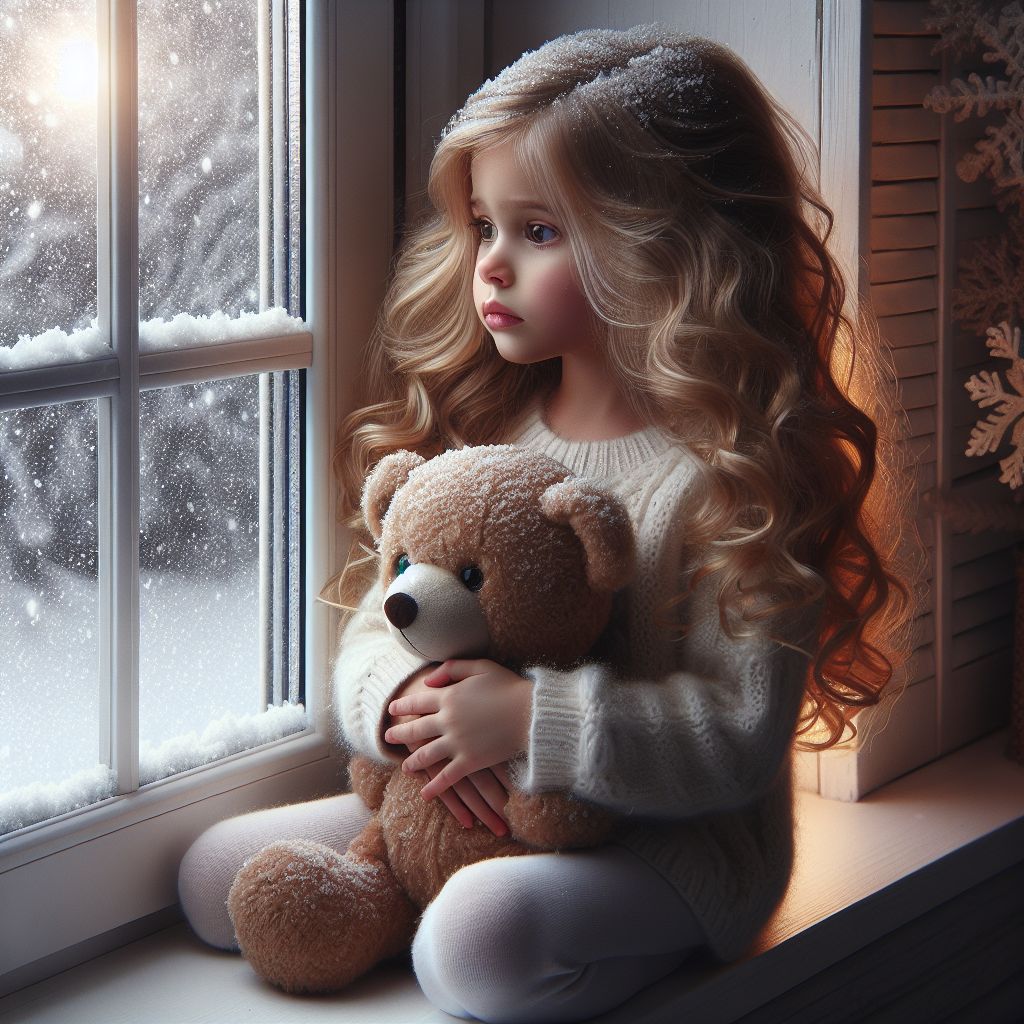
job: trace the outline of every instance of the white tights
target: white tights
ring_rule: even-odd
[[[704,938],[686,903],[656,871],[627,849],[611,845],[588,851],[495,859],[470,865],[454,875],[423,914],[412,948],[414,971],[426,995],[435,1005],[454,1016],[493,1022],[580,1021],[613,1008],[678,967]],[[220,822],[198,838],[183,859],[178,879],[183,910],[200,939],[223,948],[236,947],[225,900],[235,873],[244,860],[267,843],[286,838],[313,838],[342,852],[367,821],[369,813],[357,795],[351,794],[308,803],[262,811]]]

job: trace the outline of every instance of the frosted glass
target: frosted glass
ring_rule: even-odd
[[[98,335],[90,331],[90,322],[96,317],[97,189],[97,121],[96,0],[10,0],[0,4],[0,371],[99,354]],[[34,343],[34,339],[48,331],[62,333]],[[62,336],[83,332],[72,340]]]
[[[259,388],[257,376],[146,391],[141,395],[140,664],[140,737],[144,762],[164,743],[202,731],[224,715],[243,717],[263,711],[259,635]]]
[[[139,89],[140,255],[140,316],[142,320],[184,313],[199,317],[219,311],[231,315],[259,309],[259,146],[256,0],[148,0],[138,6]]]
[[[82,402],[0,413],[0,828],[3,832],[4,807],[20,788],[41,783],[58,787],[80,771],[95,769],[99,762],[100,725],[97,554],[97,471],[95,402]]]

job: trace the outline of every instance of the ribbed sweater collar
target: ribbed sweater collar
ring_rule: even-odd
[[[672,441],[658,428],[652,427],[618,438],[595,441],[576,441],[563,438],[554,433],[544,421],[542,408],[539,404],[531,412],[514,442],[542,452],[557,460],[577,475],[598,479],[627,474],[648,463],[673,446]]]

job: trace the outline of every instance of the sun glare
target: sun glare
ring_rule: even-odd
[[[97,54],[95,45],[87,40],[79,38],[71,38],[64,41],[58,48],[56,66],[56,92],[67,102],[80,103],[94,100],[97,92]]]

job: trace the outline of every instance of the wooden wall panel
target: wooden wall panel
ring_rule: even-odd
[[[971,149],[982,131],[977,122],[958,124],[923,108],[923,97],[933,86],[973,71],[931,52],[937,37],[924,27],[931,10],[927,0],[872,0],[872,125],[870,263],[871,298],[884,336],[891,346],[910,425],[909,451],[917,458],[920,487],[955,487],[976,498],[996,496],[992,483],[999,454],[970,459],[962,453],[978,413],[963,386],[970,374],[991,366],[983,342],[951,321],[951,298],[956,264],[972,240],[986,237],[1000,228],[987,183],[965,184],[955,177],[955,162]],[[1009,645],[1014,573],[1005,535],[955,533],[940,519],[941,538],[925,536],[933,563],[928,570],[934,614],[922,614],[916,641],[923,645],[908,674],[913,684],[900,700],[881,741],[885,765],[895,768],[901,742],[916,752],[899,763],[906,771],[915,756],[927,760],[979,736],[1005,719]],[[885,782],[884,765],[873,765],[870,750],[859,775],[864,786]],[[934,673],[926,690],[924,668]]]
[[[857,749],[853,751],[829,751],[821,754],[822,795],[835,799],[853,800],[935,758],[938,753],[938,738],[934,726],[937,716],[937,685],[933,674],[917,682],[911,682],[895,699],[865,712],[856,719],[859,732]]]
[[[947,684],[943,689],[940,718],[939,754],[951,751],[1005,724],[1009,704],[1010,682],[1012,667],[1012,649],[1005,646],[954,670]]]

